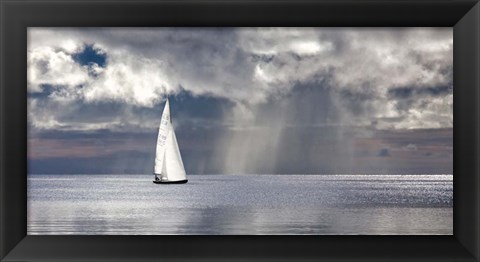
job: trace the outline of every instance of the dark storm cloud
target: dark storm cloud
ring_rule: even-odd
[[[390,155],[390,153],[388,149],[387,148],[383,148],[378,151],[377,156],[384,157],[389,157]]]
[[[174,121],[180,125],[179,128],[184,128],[181,126],[199,127],[197,126],[208,127],[212,127],[221,126],[225,124],[222,120],[223,120],[225,113],[230,111],[234,105],[230,100],[219,97],[195,95],[188,91],[183,91],[178,94],[169,98],[172,112],[172,116],[175,120]],[[186,107],[181,105],[189,105]]]
[[[322,125],[330,121],[334,122],[338,117],[331,99],[331,91],[327,81],[296,85],[294,89],[286,96],[270,100],[261,104],[255,109],[256,113],[254,117],[256,125],[270,126],[276,119],[282,119],[284,125],[298,125],[304,127],[314,125]]]
[[[408,110],[412,109],[418,109],[420,110],[426,108],[428,111],[428,108],[434,100],[431,98],[442,98],[448,95],[453,95],[453,90],[451,85],[441,85],[439,86],[417,87],[399,87],[393,88],[388,91],[388,96],[389,100],[395,103],[395,108],[400,112],[404,112],[408,113]]]
[[[389,98],[394,99],[405,99],[422,96],[440,96],[453,93],[452,86],[444,85],[443,86],[421,87],[401,87],[393,88],[388,91]]]
[[[363,116],[372,112],[376,110],[375,105],[371,103],[379,99],[377,94],[368,87],[368,84],[365,84],[361,90],[362,91],[356,90],[343,90],[339,91],[339,98],[345,103],[341,104],[349,111],[351,115],[356,116]]]
[[[27,97],[30,99],[47,99],[49,95],[50,95],[55,92],[55,87],[51,85],[46,84],[42,84],[41,86],[40,84],[41,91],[39,92],[31,93],[27,93]]]

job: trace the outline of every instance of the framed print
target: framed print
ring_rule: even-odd
[[[246,27],[78,28],[28,27],[27,60],[28,170],[27,235],[366,235],[453,235],[453,28],[399,28]]]
[[[479,259],[478,175],[479,117],[479,36],[480,6],[476,1],[358,2],[289,1],[227,2],[190,1],[34,2],[3,1],[2,6],[2,87],[1,260],[159,260],[391,260],[454,260],[475,261]]]

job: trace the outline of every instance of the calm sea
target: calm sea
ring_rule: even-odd
[[[453,234],[453,186],[452,175],[190,175],[188,184],[177,185],[158,185],[152,183],[153,175],[29,175],[28,180],[28,235],[54,234],[58,235],[73,234],[139,235],[188,234],[327,234],[408,235]]]

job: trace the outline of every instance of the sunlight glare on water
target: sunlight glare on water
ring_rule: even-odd
[[[405,235],[453,234],[453,175],[190,175],[188,184],[172,185],[159,185],[152,183],[153,176],[141,175],[29,175],[28,180],[28,235],[57,234],[91,235],[96,234],[119,235],[208,234],[314,234],[343,235],[357,234],[378,235]]]

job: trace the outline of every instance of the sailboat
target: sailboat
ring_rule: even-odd
[[[187,183],[186,173],[184,167],[180,153],[176,137],[171,120],[170,113],[169,101],[167,97],[160,124],[157,141],[154,171],[155,179],[152,183],[161,184],[178,184]]]

